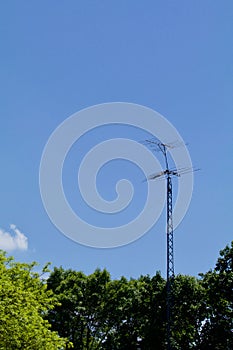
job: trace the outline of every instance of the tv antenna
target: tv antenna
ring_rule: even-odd
[[[172,341],[172,337],[173,317],[172,313],[173,309],[173,305],[172,284],[175,276],[174,267],[174,248],[173,225],[173,206],[172,183],[172,177],[179,177],[184,174],[195,171],[200,169],[186,168],[169,168],[168,157],[167,150],[184,145],[182,142],[177,142],[166,144],[158,141],[154,139],[148,139],[143,142],[144,145],[149,145],[152,151],[159,151],[163,154],[165,162],[165,170],[158,173],[153,174],[148,177],[147,180],[155,180],[161,178],[166,180],[166,221],[167,255],[167,273],[166,296],[166,328],[167,346],[167,350],[173,350]]]

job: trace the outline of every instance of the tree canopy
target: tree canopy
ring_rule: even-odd
[[[45,317],[49,311],[56,305],[56,299],[52,294],[52,292],[47,290],[46,284],[40,278],[38,273],[33,272],[34,264],[17,263],[10,257],[6,257],[5,253],[0,250],[0,349],[3,350],[47,350],[64,349],[66,345],[66,340],[61,338],[55,331],[50,330],[50,326]]]
[[[127,279],[123,277],[117,280],[112,280],[108,271],[97,269],[90,275],[85,275],[83,272],[55,267],[47,280],[41,278],[37,273],[33,272],[34,264],[24,264],[16,262],[1,252],[0,257],[0,350],[23,349],[30,350],[49,349],[68,349],[72,345],[74,350],[95,350],[99,349],[108,350],[166,350],[166,281],[159,272],[152,276],[141,276],[137,279]],[[214,269],[197,277],[178,275],[174,278],[172,285],[173,306],[172,313],[173,322],[172,329],[172,345],[174,350],[233,350],[233,243],[221,251]]]
[[[166,282],[158,272],[154,277],[142,276],[137,279],[128,280],[123,277],[118,280],[111,280],[109,273],[105,270],[101,271],[97,269],[94,273],[88,276],[80,272],[59,268],[54,269],[48,280],[48,287],[58,296],[60,304],[48,313],[48,319],[52,326],[61,336],[66,337],[74,344],[74,349],[93,349],[120,350],[143,349],[148,350],[153,349],[166,350]],[[172,343],[174,349],[223,350],[233,349],[233,268],[233,241],[230,247],[228,246],[220,252],[220,256],[213,271],[211,270],[204,274],[200,274],[199,278],[180,275],[176,276],[172,285],[173,303],[173,311]]]

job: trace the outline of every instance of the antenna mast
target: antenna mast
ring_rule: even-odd
[[[167,211],[166,224],[167,246],[167,284],[166,286],[167,290],[166,307],[167,329],[167,350],[172,350],[171,340],[172,336],[171,332],[172,326],[172,314],[173,304],[172,291],[171,289],[175,274],[174,271],[174,250],[173,227],[173,214],[172,216],[173,211],[172,198],[173,200],[172,191],[172,176],[175,175],[179,176],[176,172],[169,170],[168,160],[167,153],[167,149],[168,145],[162,143],[158,144],[158,145],[164,156],[166,168],[165,171],[167,190],[167,201],[166,206],[167,204],[166,213]]]
[[[167,322],[166,326],[167,346],[167,350],[172,350],[172,343],[171,345],[172,333],[171,333],[173,322],[172,311],[173,307],[172,284],[175,275],[174,270],[174,265],[173,228],[173,219],[172,215],[173,211],[172,198],[172,176],[181,176],[177,171],[171,170],[169,168],[167,153],[167,148],[170,148],[171,146],[158,142],[154,141],[146,140],[146,143],[156,145],[163,154],[165,161],[165,170],[158,174],[150,177],[150,179],[155,179],[162,176],[166,177],[167,198],[166,219],[167,253],[167,269],[166,302],[166,318]]]
[[[182,142],[167,144],[163,143],[153,138],[152,139],[143,141],[143,145],[149,145],[152,149],[152,151],[158,151],[162,152],[164,157],[165,163],[165,170],[155,174],[150,175],[146,180],[154,180],[158,178],[162,178],[166,179],[167,198],[166,219],[166,227],[167,249],[167,273],[166,296],[166,338],[167,350],[173,350],[174,348],[172,344],[172,331],[174,318],[173,311],[173,295],[172,286],[174,279],[175,275],[174,270],[174,262],[173,221],[173,207],[172,203],[173,199],[172,190],[172,177],[175,176],[180,177],[181,175],[200,170],[201,169],[187,168],[187,167],[176,169],[178,168],[169,168],[168,158],[167,153],[168,149],[176,147],[183,146]]]
[[[165,145],[163,145],[164,149],[164,153],[166,165],[166,169],[167,173],[166,175],[167,187],[167,219],[166,224],[167,246],[167,298],[166,303],[167,325],[167,349],[170,350],[172,349],[171,340],[172,334],[171,336],[172,320],[173,298],[172,296],[171,285],[174,279],[174,251],[173,228],[173,209],[172,198],[173,200],[172,191],[172,177],[173,173],[169,170],[167,156],[167,150]]]

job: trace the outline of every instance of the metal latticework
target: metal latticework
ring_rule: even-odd
[[[185,174],[190,171],[193,171],[193,169],[185,168],[175,169],[177,168],[169,168],[167,153],[167,149],[175,147],[174,146],[167,144],[162,143],[152,139],[153,140],[146,140],[145,143],[153,146],[153,150],[159,149],[163,153],[165,162],[165,169],[161,172],[153,174],[149,176],[148,180],[154,180],[161,177],[166,179],[167,183],[167,219],[166,223],[167,247],[167,272],[166,311],[167,320],[166,325],[167,335],[166,333],[167,341],[167,350],[173,350],[172,341],[173,313],[173,301],[172,284],[175,276],[174,269],[174,259],[173,236],[173,217],[172,194],[172,177],[177,176],[178,178],[181,174]]]
[[[167,178],[167,280],[174,277],[174,261],[173,242],[173,231],[172,206],[172,181],[170,175],[168,175]]]
[[[166,302],[167,324],[167,348],[168,350],[172,350],[171,339],[172,316],[172,310],[173,306],[172,299],[173,301],[172,295],[171,286],[174,276],[174,262],[173,239],[173,228],[172,209],[173,211],[172,204],[172,180],[169,172],[168,170],[167,179],[167,226],[166,230],[167,236],[167,298]]]
[[[172,285],[175,276],[174,271],[174,259],[173,236],[173,218],[172,195],[172,177],[179,177],[184,174],[195,171],[200,170],[200,169],[189,168],[185,167],[181,168],[170,168],[168,162],[167,150],[180,146],[177,142],[175,142],[168,144],[163,143],[153,137],[152,139],[146,139],[143,143],[150,146],[153,151],[158,151],[162,152],[165,162],[165,170],[158,173],[152,174],[146,180],[155,180],[159,178],[166,179],[167,183],[167,220],[166,224],[167,244],[167,280],[166,311],[167,321],[166,319],[167,335],[166,333],[167,339],[166,343],[167,347],[167,350],[172,350],[175,348],[172,344],[172,331],[174,318],[173,311],[173,298]],[[184,145],[182,142],[181,146]]]

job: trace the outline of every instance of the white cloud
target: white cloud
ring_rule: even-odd
[[[25,235],[25,234],[20,231],[14,224],[11,224],[10,227],[12,233],[0,229],[0,249],[7,251],[18,250],[27,250],[28,248],[28,239]]]

